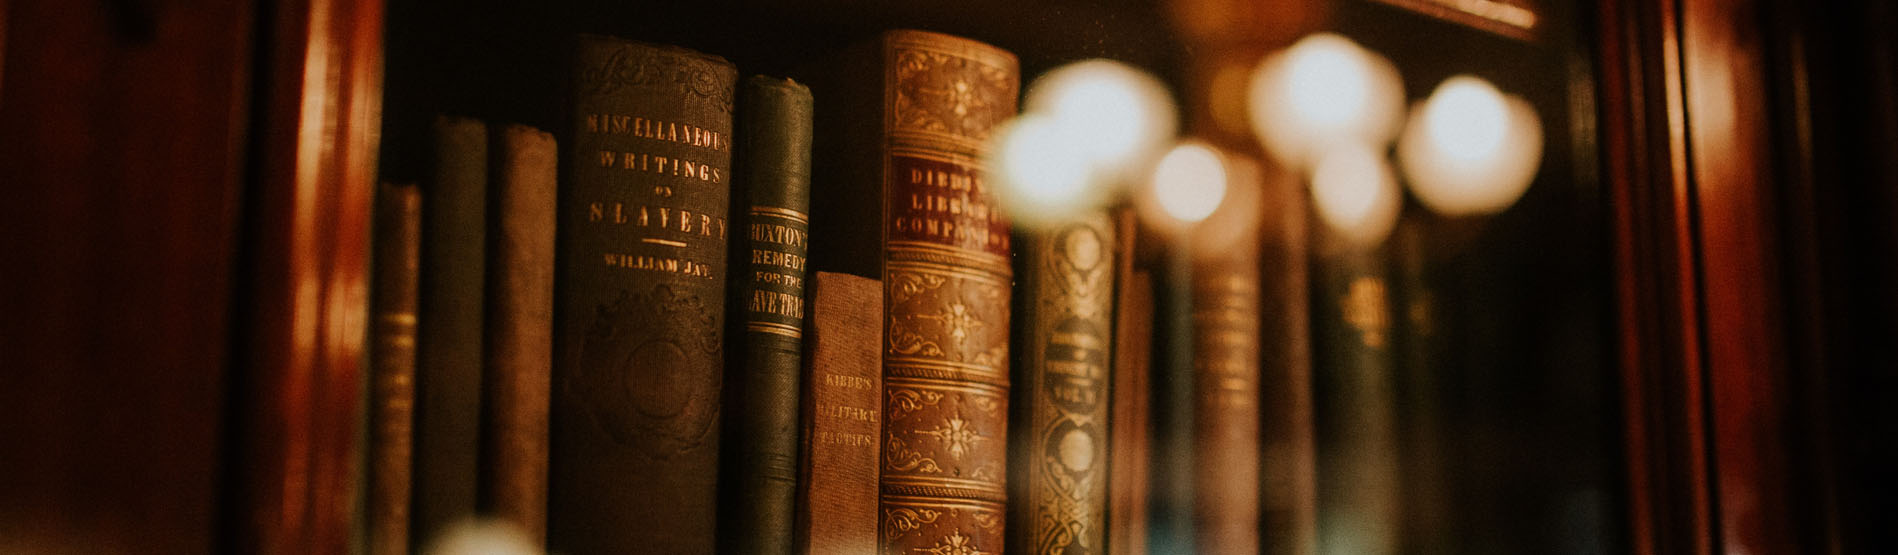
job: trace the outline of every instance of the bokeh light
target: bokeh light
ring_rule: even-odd
[[[1177,122],[1175,105],[1164,84],[1151,74],[1120,62],[1102,59],[1093,59],[1064,65],[1043,75],[1030,85],[1024,100],[1024,112],[1032,114],[1044,114],[1053,118],[1054,124],[1080,138],[1078,142],[1104,184],[1118,185],[1137,175],[1151,156],[1174,135]]]
[[[1015,118],[994,133],[988,166],[1004,208],[1015,225],[1033,228],[1056,224],[1069,217],[1102,204],[1107,196],[1107,187],[1098,185],[1093,165],[1085,148],[1086,138],[1079,130],[1058,125],[1054,117],[1040,113],[1028,113]]]
[[[1397,134],[1403,113],[1403,85],[1394,64],[1338,34],[1320,33],[1306,37],[1283,52],[1267,56],[1254,71],[1249,88],[1249,106],[1253,129],[1269,153],[1287,167],[1308,169],[1331,148],[1342,144],[1385,145]]]
[[[1184,224],[1196,223],[1210,215],[1220,204],[1226,193],[1228,175],[1220,154],[1211,147],[1202,143],[1189,141],[1181,143],[1167,152],[1155,167],[1150,185],[1151,197],[1164,215]]]
[[[1423,205],[1441,214],[1456,216],[1496,213],[1508,208],[1527,191],[1539,169],[1544,140],[1539,118],[1527,101],[1503,93],[1489,82],[1473,76],[1461,75],[1444,80],[1415,110],[1398,144],[1398,158],[1412,191]]]
[[[1355,244],[1374,245],[1384,240],[1394,227],[1401,205],[1401,194],[1392,171],[1382,155],[1360,145],[1343,145],[1332,149],[1314,165],[1310,180],[1313,205],[1319,219],[1329,227]]]

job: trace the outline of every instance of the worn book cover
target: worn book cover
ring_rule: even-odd
[[[1019,80],[1016,59],[1006,51],[965,38],[919,31],[892,31],[824,67],[812,88],[819,102],[818,152],[827,154],[819,169],[835,186],[818,189],[813,206],[813,257],[819,268],[881,278],[885,286],[884,413],[879,521],[882,552],[906,555],[920,551],[998,552],[1004,548],[1011,280],[1009,224],[998,209],[980,162],[993,128],[1015,114]]]
[[[798,485],[796,520],[796,552],[813,555],[874,553],[878,542],[879,442],[882,430],[882,348],[883,285],[877,280],[839,273],[815,272],[812,280],[804,384],[801,480]]]
[[[1115,224],[1106,211],[1093,211],[1071,221],[1018,233],[1019,273],[1017,307],[1013,318],[1018,326],[1013,408],[1011,421],[1009,549],[1014,552],[1044,554],[1105,552],[1109,457],[1110,365],[1113,348],[1115,278],[1119,269]]]
[[[413,500],[414,528],[411,543],[418,547],[439,534],[446,526],[476,514],[483,358],[485,251],[488,179],[488,129],[483,121],[458,117],[437,117],[433,129],[433,159],[430,179],[425,183],[419,295]]]
[[[720,538],[725,552],[763,555],[792,553],[798,452],[798,423],[804,335],[807,320],[806,288],[809,248],[810,161],[812,134],[812,96],[805,86],[786,79],[753,76],[740,85],[734,196],[743,235],[734,238],[732,296],[734,320],[727,397],[736,401],[727,413],[726,495]]]
[[[482,457],[480,500],[483,514],[516,524],[534,543],[544,541],[546,528],[549,400],[552,368],[554,257],[558,153],[553,135],[527,126],[508,125],[495,128],[491,139],[492,205],[488,252]]]
[[[419,268],[421,201],[417,186],[383,183],[377,191],[373,252],[373,281],[371,345],[369,469],[367,515],[368,552],[372,555],[401,555],[409,551],[410,504],[413,437],[417,286]]]
[[[575,42],[558,221],[559,233],[549,508],[549,548],[567,553],[708,553],[714,551],[720,408],[724,345],[723,333],[735,69],[722,59],[684,49],[585,35]]]

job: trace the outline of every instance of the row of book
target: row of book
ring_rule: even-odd
[[[739,77],[731,63],[685,49],[596,36],[576,38],[567,121],[556,133],[445,116],[435,122],[432,173],[421,186],[385,185],[378,199],[368,526],[371,553],[409,552],[471,514],[517,525],[531,543],[562,553],[1142,553],[1147,548],[1149,462],[1162,446],[1148,441],[1149,341],[1155,332],[1153,285],[1134,265],[1131,212],[1104,208],[1044,229],[1012,229],[981,167],[991,131],[1015,114],[1020,74],[1010,53],[963,37],[893,30],[797,78]],[[1194,261],[1192,434],[1191,460],[1193,546],[1206,553],[1256,553],[1261,523],[1278,517],[1260,498],[1260,245],[1255,236]]]

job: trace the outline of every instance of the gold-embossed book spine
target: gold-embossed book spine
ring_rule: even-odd
[[[883,268],[886,302],[884,361],[885,414],[879,514],[882,551],[886,554],[999,552],[1003,548],[1006,492],[1011,280],[1009,225],[999,209],[980,162],[992,129],[1015,113],[1020,74],[1012,53],[962,37],[915,31],[891,31],[877,44],[884,84],[880,106]]]
[[[710,553],[714,551],[724,336],[732,118],[737,70],[725,60],[681,48],[586,35],[576,44],[573,87],[558,215],[559,250],[549,505],[549,549],[568,553]]]
[[[378,191],[375,216],[373,309],[371,356],[372,364],[367,526],[368,544],[366,552],[372,555],[400,555],[408,552],[409,540],[416,357],[415,344],[416,337],[421,207],[419,190],[416,186],[383,183]]]
[[[1009,506],[1009,552],[1034,554],[1101,553],[1105,550],[1110,382],[1115,281],[1118,268],[1114,225],[1105,212],[1094,212],[1066,223],[1022,233],[1019,245],[1021,277],[1017,322],[1020,327],[1017,355],[1016,403],[1012,421],[1011,484],[1013,488]]]
[[[1190,273],[1193,341],[1194,516],[1196,553],[1224,555],[1258,555],[1260,547],[1260,350],[1260,216],[1258,166],[1246,158],[1226,157],[1229,180],[1227,201],[1195,230]]]

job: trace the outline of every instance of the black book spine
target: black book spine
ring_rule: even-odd
[[[722,386],[732,119],[736,72],[725,60],[681,49],[589,35],[578,40],[574,55],[572,102],[559,206],[556,342],[550,449],[549,548],[565,553],[711,553],[715,544],[720,411]]]
[[[730,375],[736,405],[729,414],[728,497],[729,521],[721,523],[724,552],[748,554],[788,554],[792,552],[796,494],[802,340],[806,326],[805,293],[809,225],[812,98],[807,88],[793,81],[754,76],[745,81],[739,92],[736,205],[743,232],[733,263],[740,271],[733,280],[739,327],[735,326],[736,360]]]

